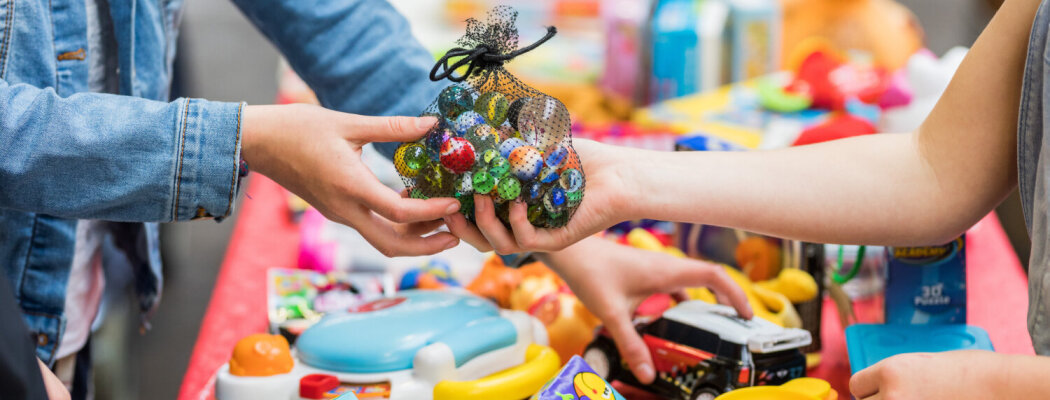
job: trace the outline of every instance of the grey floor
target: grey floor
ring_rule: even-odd
[[[153,322],[153,330],[140,336],[126,318],[112,318],[95,346],[96,358],[109,367],[100,370],[98,389],[100,399],[170,399],[176,396],[190,355],[231,230],[236,218],[220,224],[205,221],[166,225],[162,232],[166,265],[165,298]],[[271,103],[274,97],[277,53],[236,10],[230,2],[209,0],[186,0],[180,56],[181,86],[183,95],[217,100],[246,101],[250,104]],[[972,43],[990,15],[984,1],[944,0],[911,0],[903,2],[915,10],[925,28],[930,47],[939,54],[955,45]]]

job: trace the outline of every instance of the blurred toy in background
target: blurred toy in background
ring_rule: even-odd
[[[845,54],[840,52],[831,44],[819,39],[811,39],[795,50],[800,61],[790,67],[794,74],[794,79],[785,87],[786,91],[810,98],[812,102],[811,107],[832,110],[845,110],[847,100],[855,98],[869,104],[877,105],[889,82],[886,69],[850,60]]]
[[[675,150],[684,151],[688,150],[695,151],[737,151],[746,150],[742,147],[729,141],[710,135],[699,133],[694,133],[686,136],[679,137],[675,144]]]
[[[579,356],[573,356],[558,373],[555,377],[548,381],[540,391],[528,399],[530,400],[626,400],[623,396],[607,381],[598,376],[590,366]]]
[[[731,81],[738,82],[762,76],[776,71],[780,68],[781,30],[781,12],[778,0],[729,0],[730,11],[729,32],[729,53],[732,57],[729,68]]]
[[[271,331],[282,333],[290,342],[294,340],[303,330],[317,322],[326,313],[344,311],[366,302],[394,294],[389,283],[390,277],[384,273],[350,273],[340,272],[322,273],[306,270],[272,268],[267,270],[268,296],[267,300],[268,316]]]
[[[803,130],[799,135],[792,145],[797,146],[819,143],[851,137],[877,133],[875,126],[870,122],[862,118],[857,117],[847,113],[837,113],[818,125]]]
[[[775,241],[763,236],[754,235],[746,237],[737,244],[735,252],[735,263],[748,278],[753,281],[763,281],[771,278],[780,273],[782,258],[779,241]]]
[[[436,259],[431,259],[425,264],[417,268],[410,269],[403,274],[399,283],[398,290],[418,289],[441,289],[451,287],[461,287],[460,283],[453,277],[450,266],[442,260]]]
[[[600,324],[600,320],[589,311],[571,291],[563,280],[544,266],[546,274],[525,276],[517,287],[509,294],[510,309],[524,311],[541,321],[546,327],[550,345],[564,361],[574,356],[582,354],[584,348],[593,338],[594,329]],[[538,264],[537,268],[543,265]]]
[[[468,291],[492,300],[498,305],[503,308],[526,312],[542,322],[546,328],[550,344],[565,361],[573,355],[581,354],[584,347],[593,337],[593,329],[601,323],[571,292],[566,283],[551,270],[540,262],[531,263],[518,268],[506,267],[498,256],[491,256],[486,261],[479,276],[466,287]]]
[[[903,67],[909,57],[921,48],[924,35],[916,17],[907,8],[892,0],[781,0],[783,11],[783,31],[784,65],[790,65],[792,53],[806,40],[815,37],[826,38],[838,48],[870,54],[873,64],[892,71]]]
[[[655,0],[650,28],[651,42],[651,74],[649,101],[657,101],[679,97],[714,88],[721,84],[723,36],[729,11],[725,3],[718,1],[699,2],[692,0]]]
[[[534,266],[536,263],[527,264],[518,269],[507,267],[499,257],[493,255],[486,258],[477,277],[466,286],[467,290],[479,296],[489,299],[502,308],[510,308],[510,294],[520,283],[524,274],[538,274]]]
[[[944,91],[968,50],[962,47],[957,47],[948,51],[939,59],[929,51],[920,51],[910,57],[906,66],[901,70],[902,80],[909,86],[913,97],[910,102],[899,107],[887,110],[882,117],[880,127],[881,131],[898,133],[911,132],[916,130],[932,109]]]
[[[668,398],[688,400],[711,400],[720,394],[742,387],[782,384],[792,379],[805,376],[806,359],[798,349],[812,342],[809,332],[799,329],[783,328],[761,318],[746,320],[738,317],[731,307],[696,301],[688,301],[679,304],[663,313],[661,317],[648,321],[638,321],[636,328],[652,354],[657,379],[650,385],[641,385],[624,365],[617,348],[604,330],[587,348],[583,357],[599,377],[609,381],[616,379],[633,386],[641,387]]]
[[[573,136],[613,145],[652,150],[668,151],[673,149],[676,140],[681,136],[667,127],[655,126],[645,127],[627,122],[597,124],[577,123],[573,125]]]
[[[827,381],[818,378],[805,377],[793,379],[781,385],[759,386],[737,389],[719,396],[715,400],[838,400],[838,394]]]
[[[300,222],[307,209],[310,207],[308,203],[300,197],[288,191],[286,194],[288,203],[288,207],[291,219],[294,222]]]
[[[643,0],[606,0],[601,3],[601,16],[605,41],[603,70],[598,83],[606,96],[616,109],[627,109],[646,104],[648,95],[644,88],[649,88],[648,77],[644,69],[649,63],[644,61],[649,55],[650,49],[645,40],[650,22],[649,15],[654,2]]]

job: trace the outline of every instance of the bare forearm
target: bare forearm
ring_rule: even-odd
[[[818,145],[774,151],[731,153],[700,152],[640,155],[636,162],[647,166],[630,169],[639,176],[629,179],[643,183],[642,189],[635,192],[638,216],[737,227],[758,232],[820,242],[887,244],[891,245],[946,241],[981,217],[991,205],[967,204],[956,184],[937,178],[920,156],[912,134],[886,134],[844,140]]]
[[[993,374],[998,374],[994,387],[1001,388],[991,397],[1018,399],[1027,399],[1046,398],[1050,392],[1050,357],[1018,355],[998,355],[1000,359],[1000,367]]]

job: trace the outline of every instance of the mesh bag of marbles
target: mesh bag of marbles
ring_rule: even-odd
[[[568,110],[560,101],[524,84],[503,68],[505,62],[540,45],[556,33],[553,27],[548,28],[546,36],[531,45],[519,49],[517,30],[515,26],[516,12],[506,7],[498,7],[490,11],[486,22],[471,19],[467,21],[467,33],[456,43],[462,47],[450,50],[435,66],[429,78],[436,81],[447,79],[451,82],[422,115],[437,117],[438,123],[419,141],[401,144],[394,155],[394,163],[412,198],[455,197],[462,203],[462,214],[473,221],[473,195],[478,194],[490,196],[494,201],[497,216],[506,224],[510,202],[526,202],[529,221],[537,227],[554,228],[564,226],[582,201],[585,183],[583,168],[572,145]]]

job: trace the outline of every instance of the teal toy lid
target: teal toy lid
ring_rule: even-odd
[[[898,354],[922,352],[939,352],[955,350],[995,350],[986,331],[979,327],[967,325],[902,325],[856,324],[846,328],[845,335],[849,359],[852,373],[856,373],[884,359]]]
[[[303,332],[296,342],[299,359],[308,365],[325,370],[352,373],[382,373],[412,368],[416,352],[428,345],[439,342],[448,344],[455,356],[457,366],[477,355],[515,344],[518,332],[510,321],[500,316],[497,306],[484,299],[465,292],[441,291],[410,291],[401,292],[395,297],[372,301],[342,314],[330,314]]]

